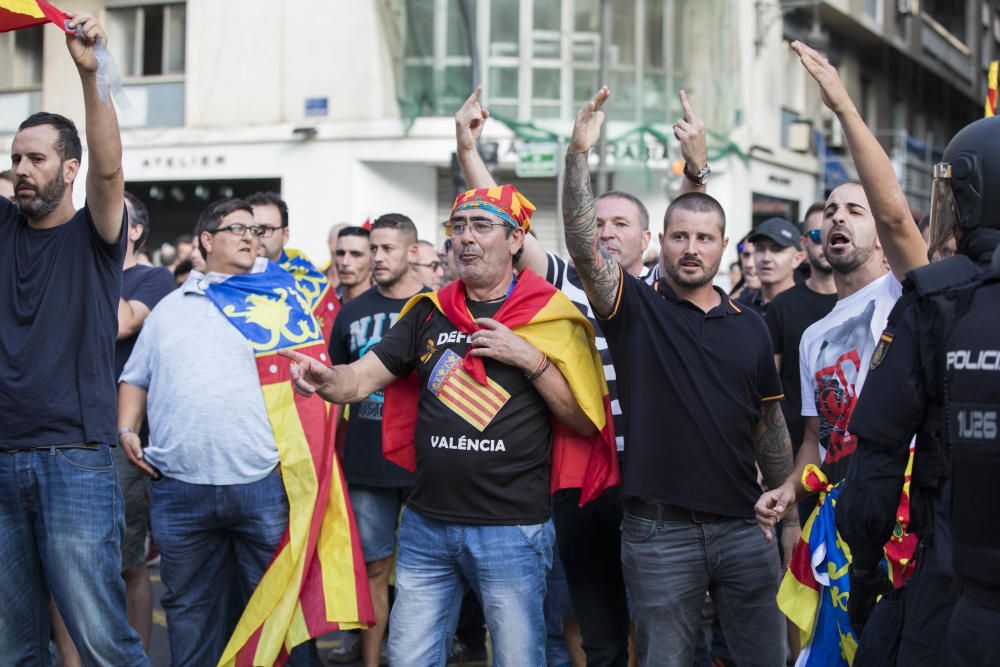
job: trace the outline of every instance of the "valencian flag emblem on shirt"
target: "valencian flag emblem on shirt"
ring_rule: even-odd
[[[333,447],[329,404],[318,397],[305,398],[293,391],[288,361],[276,351],[291,348],[327,364],[326,345],[309,294],[302,294],[294,275],[269,262],[264,272],[233,276],[206,289],[207,296],[248,341],[255,354],[265,404],[277,446],[283,482],[289,502],[289,524],[270,563],[251,598],[218,664],[229,666],[284,665],[292,647],[335,629],[366,628],[375,622],[361,546],[341,469]]]
[[[285,249],[278,263],[281,267],[292,274],[295,278],[299,293],[309,302],[309,311],[313,314],[320,325],[324,340],[329,341],[334,321],[341,304],[335,292],[331,287],[326,276],[315,267],[303,253],[293,249]]]
[[[581,436],[553,418],[551,485],[553,491],[563,488],[581,488],[581,505],[620,481],[609,395],[599,354],[594,346],[594,329],[567,297],[528,269],[519,275],[515,286],[493,319],[510,328],[546,355],[565,377],[576,400],[598,431],[594,436]],[[509,393],[487,376],[483,360],[468,353],[463,358],[450,351],[442,355],[427,386],[444,403],[482,432],[509,399]],[[420,385],[415,373],[408,378],[398,380],[386,388],[383,418],[383,451],[385,458],[412,472],[416,466],[414,441]],[[401,318],[420,301],[427,299],[459,330],[467,334],[478,330],[467,307],[464,284],[457,279],[437,292],[421,293],[410,299],[399,314]]]
[[[71,18],[45,0],[0,0],[0,33],[34,26],[49,22],[53,23],[61,29],[65,30],[65,22]]]
[[[858,645],[858,638],[849,623],[847,602],[850,591],[848,570],[851,558],[849,549],[836,530],[835,509],[841,486],[830,483],[825,474],[816,466],[810,464],[803,473],[802,485],[812,491],[819,491],[819,503],[803,529],[801,539],[794,552],[778,593],[777,602],[780,609],[800,630],[802,650],[796,663],[797,667],[828,667],[853,664]],[[907,532],[909,520],[909,490],[913,449],[907,467],[897,524],[885,550],[883,564],[894,587],[899,588],[912,576],[914,551],[918,540],[915,534]]]

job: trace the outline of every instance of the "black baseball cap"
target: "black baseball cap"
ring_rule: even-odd
[[[759,238],[768,238],[783,247],[793,247],[797,250],[801,250],[800,239],[801,233],[798,227],[792,223],[782,218],[771,218],[762,222],[746,236],[746,240],[752,243]]]

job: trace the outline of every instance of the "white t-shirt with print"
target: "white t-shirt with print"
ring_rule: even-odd
[[[846,429],[866,377],[875,348],[891,311],[902,292],[902,286],[892,273],[888,273],[850,296],[838,301],[830,313],[806,329],[800,341],[800,370],[802,405],[801,414],[806,417],[818,416],[820,420],[820,442],[825,451],[824,467],[850,455],[856,448],[856,439]]]

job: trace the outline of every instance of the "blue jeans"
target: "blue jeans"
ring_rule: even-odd
[[[767,543],[755,520],[725,519],[705,523],[643,519],[625,512],[622,524],[622,566],[635,616],[637,646],[640,664],[689,667],[692,663],[705,591],[710,592],[730,650],[737,664],[748,667],[757,666],[776,667],[785,665],[783,634],[784,619],[776,604],[780,567],[776,543]]]
[[[246,604],[267,567],[288,523],[288,503],[280,474],[276,470],[264,478],[252,483],[222,486],[193,484],[166,477],[152,485],[150,504],[152,531],[161,553],[161,577],[166,590],[160,602],[166,612],[172,663],[175,667],[213,665],[218,661]],[[307,664],[311,647],[308,643],[293,650],[288,665]]]
[[[0,665],[49,665],[49,597],[51,592],[85,665],[150,665],[137,635],[127,623],[120,546],[124,529],[123,504],[109,446],[101,445],[96,449],[39,449],[12,453],[0,452]]]
[[[551,521],[533,525],[472,525],[442,522],[428,518],[409,508],[404,509],[399,531],[399,551],[396,573],[396,597],[389,624],[389,663],[395,667],[445,666],[448,647],[455,629],[463,595],[470,586],[481,601],[493,646],[494,665],[505,667],[546,667],[546,633],[543,605],[546,589],[546,576],[551,566],[554,531]]]

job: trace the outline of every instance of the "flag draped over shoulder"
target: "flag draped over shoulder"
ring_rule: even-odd
[[[848,570],[851,559],[849,547],[837,533],[835,522],[835,508],[841,485],[833,485],[818,467],[809,464],[801,477],[803,486],[812,491],[819,491],[819,503],[803,529],[800,541],[793,553],[788,570],[783,579],[777,598],[778,607],[800,629],[802,650],[796,664],[800,667],[831,667],[853,664],[859,640],[848,622],[847,604],[850,588]],[[915,534],[908,532],[909,514],[909,493],[913,454],[912,447],[905,475],[904,486],[893,534],[885,548],[884,566],[894,587],[899,588],[912,576],[914,567],[913,556],[918,540]]]
[[[301,293],[299,283],[292,274],[269,262],[265,271],[231,277],[208,288],[206,294],[250,344],[255,354],[265,404],[279,453],[281,473],[289,504],[289,523],[271,561],[252,596],[218,664],[229,666],[284,665],[293,646],[335,629],[363,628],[375,623],[361,546],[339,463],[333,449],[331,407],[319,397],[306,398],[293,392],[288,360],[276,351],[293,348],[328,364],[326,345],[312,309],[311,295]]]
[[[310,305],[308,309],[316,318],[320,325],[324,340],[329,342],[334,320],[341,306],[340,302],[325,275],[314,266],[305,255],[295,249],[286,249],[278,263],[284,269],[292,274],[295,278],[299,293],[308,300]]]
[[[590,324],[563,294],[528,269],[519,274],[515,287],[493,319],[510,328],[546,355],[565,377],[575,398],[599,433],[592,436],[581,436],[553,418],[553,432],[551,491],[563,488],[582,488],[581,505],[593,499],[606,489],[620,482],[609,395],[603,372],[603,365],[593,342],[594,334]],[[398,380],[386,388],[383,418],[383,451],[385,458],[410,471],[416,470],[414,440],[420,384],[416,372],[408,378]],[[478,330],[467,307],[464,284],[457,279],[437,292],[416,294],[402,309],[400,318],[422,299],[428,299],[458,329],[467,334]],[[482,359],[467,353],[461,361],[462,369],[483,387],[491,387]]]
[[[988,73],[988,84],[985,102],[984,117],[991,117],[996,114],[998,90],[998,69],[1000,69],[1000,61],[991,61]]]
[[[34,26],[49,22],[54,24],[65,31],[65,21],[71,19],[68,15],[53,6],[45,0],[0,0],[0,33]]]

